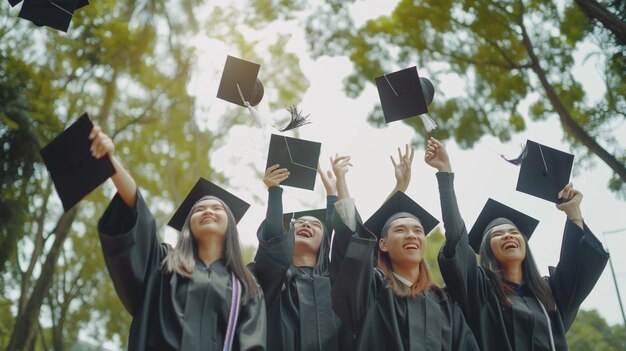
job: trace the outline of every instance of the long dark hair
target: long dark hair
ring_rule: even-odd
[[[196,202],[187,216],[184,224],[179,236],[177,246],[170,250],[162,263],[162,268],[165,272],[172,273],[176,273],[184,277],[190,278],[193,272],[196,263],[197,249],[197,242],[191,233],[190,222],[191,216],[198,203],[205,200],[216,200],[221,203],[227,215],[228,221],[222,253],[222,257],[226,258],[226,265],[229,271],[233,272],[243,285],[243,299],[246,300],[259,296],[260,292],[257,286],[256,280],[244,264],[239,241],[239,235],[235,219],[229,207],[219,198],[212,196],[204,196]]]
[[[429,270],[423,258],[419,264],[419,275],[417,281],[414,282],[412,286],[408,287],[397,279],[393,274],[391,259],[389,253],[378,250],[378,256],[377,263],[378,267],[388,282],[388,287],[392,289],[396,295],[403,297],[415,297],[417,294],[429,289],[437,288],[432,282]]]
[[[528,244],[528,239],[522,232],[522,236],[526,246],[526,254],[522,264],[522,268],[524,283],[549,311],[556,311],[556,304],[551,289],[548,283],[540,274]],[[480,258],[480,264],[484,269],[490,279],[494,284],[496,294],[499,299],[501,304],[507,307],[511,308],[511,302],[509,298],[510,292],[503,280],[502,276],[503,268],[498,262],[491,248],[491,230],[487,234],[483,236],[479,252]]]

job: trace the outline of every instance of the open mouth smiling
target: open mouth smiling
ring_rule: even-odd
[[[419,249],[419,245],[416,243],[408,243],[404,245],[403,248],[407,250],[417,250]]]
[[[519,246],[516,242],[510,241],[508,242],[507,242],[502,245],[502,249],[506,251],[507,250],[515,249],[519,247]]]
[[[304,228],[302,228],[298,230],[296,234],[298,236],[306,238],[311,238],[313,235],[312,231],[310,229]]]

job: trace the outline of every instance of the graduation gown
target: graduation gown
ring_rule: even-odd
[[[459,213],[453,186],[453,173],[437,173],[446,239],[438,258],[440,269],[451,296],[459,303],[474,334],[482,350],[492,351],[522,350],[526,351],[551,350],[549,330],[552,332],[556,350],[568,350],[565,334],[573,322],[580,305],[593,288],[608,261],[608,254],[587,226],[582,229],[568,219],[565,227],[559,262],[555,268],[551,267],[548,280],[557,307],[557,311],[548,311],[550,326],[538,300],[526,286],[508,283],[514,292],[510,296],[512,307],[508,308],[501,305],[490,280],[482,267],[478,266],[475,253],[469,245],[467,231]]]
[[[313,272],[313,267],[292,267],[294,239],[293,227],[285,234],[282,225],[282,187],[273,187],[268,189],[268,213],[258,232],[259,245],[253,266],[253,270],[264,292],[268,319],[268,336],[267,345],[269,350],[318,350],[322,351],[341,350],[352,350],[353,338],[349,330],[343,326],[332,309],[331,296],[331,281],[328,275],[321,275]],[[331,212],[337,197],[329,197],[327,207]]]
[[[228,321],[232,289],[231,276],[224,259],[215,261],[207,268],[199,259],[191,278],[186,278],[177,274],[165,273],[161,268],[161,264],[171,246],[159,243],[157,239],[155,221],[139,191],[135,208],[128,208],[117,193],[106,209],[98,225],[105,261],[117,293],[125,307],[133,317],[128,340],[129,350],[222,350]],[[242,297],[232,350],[265,350],[266,335],[265,322],[266,315],[262,296],[246,301]]]
[[[342,258],[342,265],[339,269],[332,290],[333,307],[340,319],[351,328],[356,335],[357,350],[395,350],[402,351],[427,350],[478,350],[476,343],[459,307],[450,298],[444,289],[433,288],[418,294],[414,297],[398,297],[388,285],[382,273],[374,267],[373,253],[378,243],[377,238],[362,226],[361,220],[357,220],[356,234],[349,236],[348,240],[339,237],[339,232],[335,233],[335,242],[346,248]],[[335,216],[333,221],[336,228],[340,225],[337,221],[342,222]],[[347,228],[343,225],[344,234]]]

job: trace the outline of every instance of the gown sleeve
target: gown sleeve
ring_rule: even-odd
[[[449,293],[468,316],[475,315],[487,300],[489,291],[488,280],[484,273],[478,266],[476,255],[469,243],[466,226],[460,215],[453,184],[454,173],[438,172],[436,175],[438,180],[442,215],[446,239],[438,257],[438,261],[441,273]]]
[[[105,262],[118,295],[126,308],[133,316],[140,310],[145,290],[145,281],[150,272],[160,269],[160,265],[168,250],[168,246],[164,244],[159,244],[156,233],[156,227],[154,218],[148,208],[139,190],[137,190],[137,202],[134,208],[128,207],[117,193],[98,222],[98,226]]]
[[[579,307],[592,290],[603,271],[607,263],[609,256],[598,239],[585,224],[583,229],[567,219],[564,231],[559,262],[555,268],[551,269],[549,281],[552,292],[563,322],[565,332],[569,329],[575,318]]]
[[[359,219],[355,231],[350,232],[336,232],[337,240],[347,241],[346,251],[332,288],[332,300],[333,308],[338,317],[355,333],[359,330],[364,317],[376,296],[377,287],[372,255],[377,244],[377,238],[363,226]],[[335,216],[335,225],[339,224],[340,220]],[[340,239],[339,235],[348,235]]]
[[[259,228],[257,234],[259,245],[255,258],[255,266],[254,270],[258,281],[264,292],[264,296],[267,303],[271,304],[274,300],[280,296],[287,271],[292,263],[294,236],[284,232],[282,221],[282,188],[278,187],[273,187],[268,189],[268,206],[266,218]]]
[[[253,351],[261,351],[266,349],[267,319],[266,311],[262,296],[259,296],[242,303],[242,306],[237,325],[237,337],[239,345],[239,350]]]

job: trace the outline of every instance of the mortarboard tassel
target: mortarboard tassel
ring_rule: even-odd
[[[428,133],[437,128],[437,125],[433,119],[427,114],[421,114],[419,116],[423,123],[426,131]]]
[[[282,129],[279,129],[279,131],[283,132],[300,127],[307,124],[310,124],[311,122],[309,119],[310,114],[303,116],[296,106],[291,106],[287,109],[291,116],[290,121],[288,125]]]
[[[502,154],[500,154],[500,157],[506,161],[514,165],[519,166],[526,157],[528,153],[528,148],[526,145],[522,150],[521,154],[516,158],[512,159],[508,159]]]

